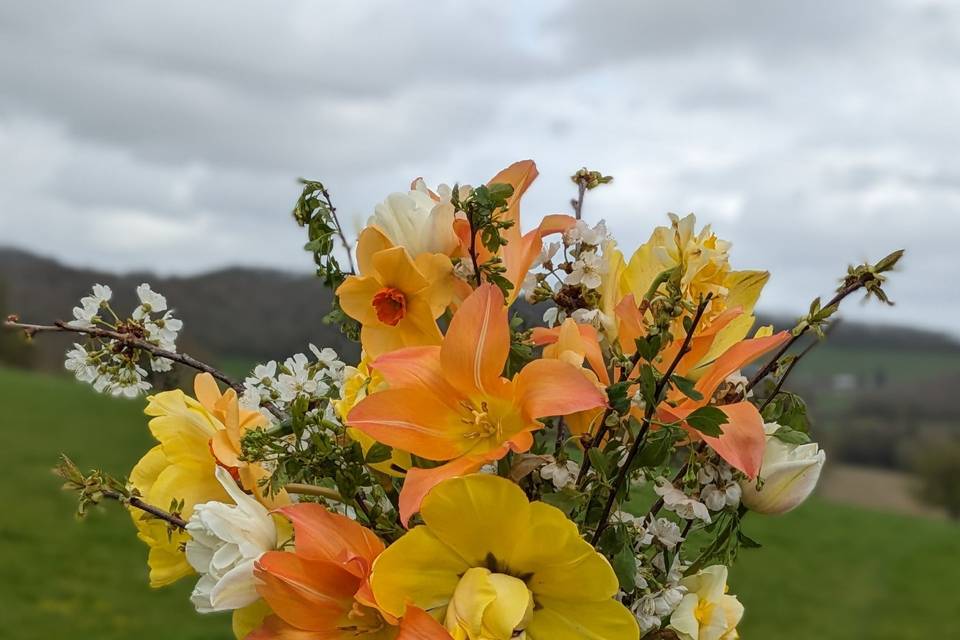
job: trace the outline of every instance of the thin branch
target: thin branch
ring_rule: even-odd
[[[673,374],[683,357],[688,353],[692,339],[697,327],[701,320],[712,297],[709,293],[700,303],[685,336],[683,343],[668,368],[655,386],[652,402],[648,403],[645,409],[643,423],[640,430],[632,445],[626,460],[620,469],[607,500],[592,541],[595,546],[606,525],[619,491],[628,481],[632,464],[644,445],[646,435],[650,427],[654,412],[661,401],[663,393],[668,387]]]
[[[53,325],[45,325],[22,323],[12,319],[6,319],[3,324],[4,328],[12,330],[21,330],[30,338],[39,333],[49,332],[54,333],[75,333],[97,338],[113,340],[120,343],[181,364],[202,372],[208,373],[240,394],[244,392],[243,385],[235,381],[220,370],[185,353],[166,350],[133,335],[99,327],[86,328],[76,327],[62,321],[55,321]],[[280,419],[286,417],[273,404],[267,404],[263,406]]]
[[[319,497],[343,503],[345,501],[341,495],[334,489],[301,483],[289,483],[283,487],[289,493],[303,495],[307,495]]]
[[[176,515],[149,504],[136,497],[127,497],[120,493],[110,489],[103,489],[101,494],[105,497],[119,502],[142,511],[166,522],[172,526],[182,530],[186,529],[187,521]]]
[[[754,387],[768,375],[776,369],[779,359],[804,335],[809,331],[811,325],[807,324],[787,341],[776,353],[750,380],[746,387],[748,391]],[[828,308],[835,305],[839,305],[841,301],[851,294],[864,287],[866,283],[865,278],[860,278],[854,282],[843,287],[838,292],[823,308]]]
[[[578,220],[582,219],[582,208],[587,186],[583,180],[577,180],[578,191],[578,195],[576,199],[571,201],[571,205],[573,206],[575,217]]]
[[[820,343],[820,340],[814,340],[798,354],[789,364],[778,380],[774,388],[757,409],[761,413],[780,392],[787,378],[801,359]],[[831,325],[830,330],[831,328],[836,325]]]
[[[356,274],[357,270],[350,244],[347,239],[338,217],[336,208],[333,204],[330,194],[324,185],[318,183],[320,193],[331,213],[331,217],[334,222],[339,239],[343,248],[346,253],[351,270],[351,274]]]

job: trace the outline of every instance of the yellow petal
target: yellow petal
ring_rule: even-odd
[[[375,226],[367,226],[359,235],[357,246],[357,251],[358,271],[361,276],[369,276],[373,274],[374,268],[372,259],[374,254],[393,247],[393,244],[383,231]]]
[[[237,640],[242,640],[254,630],[258,628],[266,617],[272,613],[270,608],[263,599],[259,599],[253,603],[240,609],[234,610],[232,617],[232,630]]]
[[[638,640],[639,630],[636,619],[625,606],[614,600],[610,599],[599,602],[589,602],[538,597],[537,601],[540,606],[535,612],[526,632],[528,640]]]
[[[377,279],[385,286],[398,289],[408,296],[420,291],[429,285],[427,280],[419,271],[404,247],[394,247],[389,249],[378,252],[372,256],[372,262]]]
[[[498,476],[476,474],[448,480],[435,487],[426,497],[421,506],[421,515],[433,534],[461,556],[469,566],[486,566],[493,570],[492,561],[496,562],[499,569],[513,569],[519,572],[521,568],[514,566],[514,553],[517,541],[526,536],[529,520],[530,503],[522,490],[515,484]]]
[[[419,526],[410,531],[386,549],[375,561],[371,578],[371,586],[378,605],[394,616],[402,616],[408,603],[428,611],[447,606],[461,577],[470,567],[463,558],[443,543],[424,526]]]

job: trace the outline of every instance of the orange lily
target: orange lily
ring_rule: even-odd
[[[440,343],[441,335],[435,320],[444,312],[451,299],[453,291],[452,265],[448,257],[441,254],[420,254],[415,261],[403,247],[395,246],[378,227],[366,227],[358,239],[357,254],[360,275],[348,277],[335,292],[345,313],[361,323],[361,341],[365,351],[373,357],[392,350],[408,346]]]
[[[510,451],[525,452],[533,445],[532,431],[543,427],[538,419],[592,409],[604,405],[606,396],[575,367],[561,360],[541,359],[529,363],[511,380],[501,375],[509,354],[510,337],[504,297],[499,288],[485,283],[468,297],[453,318],[441,345],[410,348],[386,354],[372,363],[390,385],[388,389],[371,394],[352,409],[346,422],[377,440],[430,460],[449,462],[436,468],[409,470],[400,497],[401,518],[405,524],[418,509],[428,490],[443,480],[476,471],[486,463],[500,459]]]
[[[511,304],[516,298],[523,280],[542,248],[542,240],[545,236],[564,232],[577,222],[573,217],[565,214],[554,214],[546,216],[536,228],[524,234],[521,230],[520,219],[520,199],[538,175],[536,164],[531,160],[517,161],[500,172],[490,180],[487,184],[510,184],[514,190],[502,219],[513,221],[513,225],[502,234],[507,243],[500,249],[499,255],[506,269],[505,276],[515,286],[508,292],[507,303]],[[470,225],[465,219],[457,219],[454,223],[455,230],[461,241],[461,246],[465,249],[470,246]],[[484,262],[492,256],[477,240],[479,262]]]
[[[597,330],[591,325],[579,324],[569,317],[561,325],[552,328],[536,327],[532,330],[532,340],[535,345],[543,346],[543,357],[563,360],[579,368],[584,375],[602,391],[610,384],[609,374],[605,366]],[[571,432],[576,435],[591,433],[605,410],[600,407],[569,415],[566,420]],[[583,368],[585,360],[591,369]]]
[[[748,401],[744,400],[739,402],[717,406],[726,415],[729,422],[720,426],[722,433],[719,437],[708,436],[685,424],[685,428],[693,436],[700,438],[722,458],[752,479],[759,473],[766,442],[763,418],[755,405]],[[685,399],[673,408],[665,404],[658,408],[659,420],[666,422],[683,420],[695,410],[708,404],[716,390],[726,378],[763,355],[783,345],[790,337],[790,332],[782,331],[773,335],[744,340],[727,349],[719,358],[706,368],[702,377],[697,382],[694,389],[702,395],[701,400]]]
[[[740,307],[724,311],[703,328],[696,331],[690,342],[688,352],[682,356],[674,371],[678,375],[699,377],[694,388],[704,397],[694,401],[675,389],[668,399],[676,406],[664,403],[658,410],[658,419],[663,422],[683,421],[693,411],[708,404],[719,386],[726,378],[763,355],[777,348],[789,339],[790,334],[785,331],[772,335],[762,335],[735,343],[714,359],[717,349],[728,337],[726,329],[737,325],[745,314]],[[765,435],[762,416],[753,404],[745,401],[718,406],[727,416],[728,422],[721,426],[722,435],[716,437],[704,435],[684,422],[684,427],[693,437],[702,439],[719,455],[731,465],[753,478],[758,474],[765,447]],[[631,355],[636,349],[634,339],[645,334],[642,316],[635,303],[633,294],[628,294],[617,307],[619,335],[624,352]],[[684,339],[678,338],[661,352],[653,364],[662,374],[669,367],[682,347]]]
[[[273,611],[260,628],[247,636],[247,640],[355,640],[451,640],[443,627],[421,609],[408,606],[401,620],[382,611],[375,602],[369,583],[373,562],[384,549],[383,543],[373,532],[347,517],[331,513],[317,503],[302,503],[278,510],[292,522],[295,535],[294,552],[267,552],[256,562],[255,574],[259,581],[258,591]]]

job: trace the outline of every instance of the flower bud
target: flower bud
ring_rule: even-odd
[[[787,512],[800,505],[813,491],[818,481],[825,459],[825,454],[815,442],[797,445],[785,442],[773,435],[781,426],[775,423],[765,424],[766,446],[758,481],[742,480],[741,485],[743,491],[742,502],[748,508],[759,513],[772,514],[779,514]]]

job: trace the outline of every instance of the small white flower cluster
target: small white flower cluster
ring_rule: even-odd
[[[665,508],[675,513],[681,518],[688,520],[699,519],[706,523],[712,522],[709,510],[705,504],[694,497],[689,496],[683,491],[674,486],[669,480],[663,477],[656,478],[657,486],[653,489],[662,499]]]
[[[642,571],[638,571],[637,580],[637,588],[646,592],[634,601],[630,608],[637,618],[642,635],[661,626],[664,620],[670,616],[680,603],[687,591],[680,583],[687,565],[681,562],[679,556],[675,556],[667,571],[665,554],[661,551],[652,560],[652,567],[663,575],[663,581],[655,586],[651,585]]]
[[[702,487],[700,491],[700,498],[710,511],[718,511],[728,507],[735,507],[739,506],[742,494],[742,490],[734,471],[727,463],[719,459],[714,462],[709,462],[702,465],[698,471],[697,478]]]
[[[332,389],[339,387],[343,380],[344,364],[333,349],[327,348],[320,349],[311,343],[308,347],[316,359],[311,362],[305,354],[299,353],[287,358],[281,365],[272,360],[264,364],[257,365],[250,376],[245,379],[241,405],[247,408],[260,408],[270,402],[281,410],[288,406],[300,397],[305,396],[311,401],[328,397]],[[325,411],[331,411],[327,405]]]
[[[561,490],[565,488],[574,486],[580,471],[579,465],[570,459],[564,462],[555,461],[545,465],[539,469],[539,474],[542,479],[552,483],[557,490]]]
[[[111,307],[112,289],[107,285],[95,284],[91,295],[82,298],[79,306],[73,308],[74,319],[67,323],[69,327],[92,330],[99,327],[140,339],[166,351],[176,352],[176,339],[184,324],[168,310],[165,297],[153,291],[149,284],[144,283],[135,288],[140,303],[129,318],[121,319]],[[170,371],[173,362],[163,357],[155,357],[126,343],[107,337],[91,337],[90,343],[85,346],[76,342],[66,355],[65,368],[73,372],[79,381],[91,384],[96,391],[133,398],[152,387],[146,380],[147,372],[141,364],[141,357],[148,356],[150,368],[156,372]],[[109,319],[104,317],[105,312],[109,314]]]

